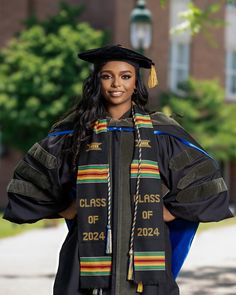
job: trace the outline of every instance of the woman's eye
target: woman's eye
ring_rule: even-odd
[[[103,74],[102,76],[101,74],[101,79],[102,79],[106,80],[111,78],[111,76],[107,74]]]
[[[131,76],[129,75],[124,75],[123,74],[122,79],[127,80],[131,78]]]

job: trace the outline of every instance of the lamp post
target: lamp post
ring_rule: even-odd
[[[143,51],[147,49],[150,47],[152,40],[152,19],[151,12],[150,10],[146,8],[146,4],[145,0],[137,0],[136,6],[132,11],[130,17],[130,39],[132,47],[142,54],[145,52]]]

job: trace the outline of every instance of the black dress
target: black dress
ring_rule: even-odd
[[[160,113],[156,113],[151,116],[155,130],[158,148],[158,157],[161,177],[163,184],[163,196],[165,205],[172,214],[179,218],[199,222],[217,221],[233,216],[228,208],[228,194],[217,163],[207,155],[191,137],[173,120],[166,117]],[[71,144],[71,136],[65,130],[73,130],[73,118],[68,118],[51,135],[32,147],[16,168],[13,179],[9,186],[9,203],[4,214],[4,218],[17,223],[30,223],[45,218],[53,218],[58,217],[58,213],[67,208],[74,197],[76,176],[74,171],[70,154],[62,151]],[[109,127],[122,127],[120,128],[110,128],[109,138],[112,155],[112,166],[113,200],[113,255],[111,285],[110,290],[104,290],[103,294],[136,294],[136,286],[126,280],[127,274],[127,256],[129,245],[131,222],[131,208],[129,174],[134,146],[134,135],[132,131],[133,123],[127,114],[119,120],[109,120]],[[70,223],[70,230],[61,250],[58,270],[54,286],[54,295],[74,295],[91,294],[92,291],[81,290],[79,284],[79,259],[77,235],[77,222]],[[144,286],[143,295],[179,295],[179,290],[171,272],[171,251],[168,227],[165,223],[165,231],[167,263],[167,283],[156,286]]]

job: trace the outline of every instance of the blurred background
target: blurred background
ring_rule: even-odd
[[[151,58],[155,63],[158,72],[159,88],[150,91],[150,110],[160,110],[173,117],[214,157],[220,162],[223,174],[229,188],[232,212],[236,210],[236,59],[236,1],[188,0],[131,0],[127,1],[113,0],[69,0],[65,1],[49,0],[0,0],[0,210],[3,211],[7,203],[6,188],[16,164],[26,150],[35,142],[46,136],[52,124],[58,120],[73,104],[75,100],[80,98],[84,79],[88,76],[90,69],[86,63],[77,59],[77,53],[89,49],[109,44],[118,44],[135,49]],[[1,225],[2,237],[23,231],[18,226]]]

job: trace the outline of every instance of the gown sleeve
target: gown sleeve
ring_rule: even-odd
[[[71,157],[69,153],[63,151],[70,139],[68,135],[52,136],[47,137],[40,142],[33,145],[16,167],[14,173],[13,177],[9,184],[7,189],[8,193],[8,204],[5,210],[3,218],[15,223],[32,223],[44,218],[59,218],[58,213],[67,208],[71,202],[70,192],[74,182],[75,182],[75,174],[72,168]]]
[[[164,203],[168,210],[176,217],[191,221],[202,222],[219,221],[233,216],[229,208],[229,197],[226,185],[222,177],[218,163],[212,158],[179,126],[168,127],[167,133],[165,127],[157,136],[157,140],[160,154],[159,159],[160,173],[163,181],[168,190],[164,198]]]

